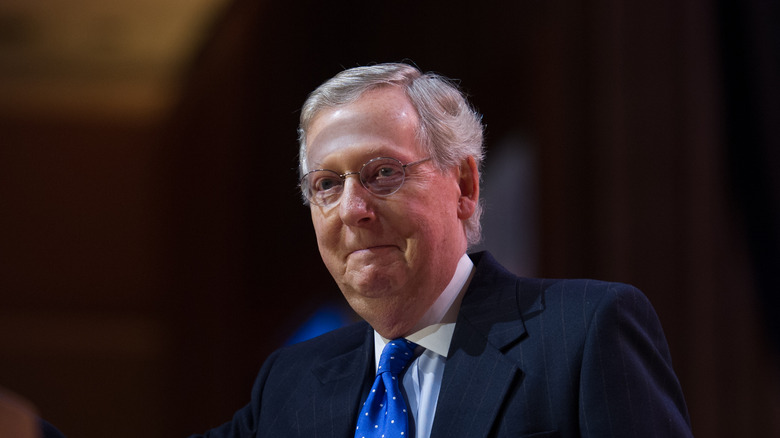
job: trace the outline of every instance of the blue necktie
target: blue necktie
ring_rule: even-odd
[[[355,438],[392,438],[409,437],[408,426],[408,416],[405,401],[399,386],[400,375],[414,356],[414,351],[416,344],[401,338],[389,342],[384,348],[381,355],[375,381],[358,418]]]

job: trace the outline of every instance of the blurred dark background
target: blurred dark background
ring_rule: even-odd
[[[611,0],[429,2],[265,2],[254,0],[77,1],[60,4],[7,0],[0,11],[0,385],[31,400],[46,417],[72,438],[182,437],[222,423],[244,404],[262,360],[320,307],[341,303],[340,294],[320,262],[307,209],[301,205],[296,188],[296,132],[298,109],[312,88],[344,68],[375,62],[407,60],[460,81],[487,124],[485,245],[519,275],[558,277],[591,277],[633,283],[647,293],[662,320],[689,407],[695,434],[701,437],[780,436],[779,322],[780,212],[780,10],[777,2],[749,0],[623,2]]]

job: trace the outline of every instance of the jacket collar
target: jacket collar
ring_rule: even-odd
[[[338,348],[330,359],[324,360],[312,368],[312,373],[320,385],[318,389],[307,402],[302,405],[302,409],[298,414],[310,419],[308,423],[320,436],[336,438],[346,436],[352,436],[361,400],[366,398],[374,378],[373,361],[373,331],[367,323],[361,322],[347,335],[348,339],[334,339],[332,344]],[[312,436],[309,430],[298,430],[300,436]],[[322,409],[323,405],[331,409]]]
[[[530,315],[542,310],[543,304],[538,296],[523,297],[519,292],[518,278],[501,267],[490,254],[485,252],[470,255],[477,269],[462,302],[442,382],[431,438],[455,436],[487,437],[512,383],[522,377],[522,372],[515,361],[506,357],[504,352],[527,337],[522,315]]]

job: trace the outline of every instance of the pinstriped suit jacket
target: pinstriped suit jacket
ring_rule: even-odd
[[[501,267],[487,252],[471,255],[477,269],[463,300],[446,365],[431,437],[436,438],[469,437],[691,437],[687,410],[678,380],[672,369],[668,347],[655,312],[643,294],[629,285],[583,280],[549,280],[518,278]],[[367,323],[359,323],[277,351],[264,363],[252,391],[251,402],[234,416],[233,420],[203,435],[211,438],[266,437],[352,437],[359,408],[373,381],[374,355],[372,330]]]

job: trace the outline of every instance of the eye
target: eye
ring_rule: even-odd
[[[336,190],[343,184],[341,178],[336,173],[329,171],[316,171],[309,175],[310,187],[313,192],[326,192]]]
[[[372,161],[360,172],[365,186],[374,193],[380,195],[386,195],[395,192],[403,182],[404,178],[404,169],[400,162],[391,158],[380,158]]]
[[[398,166],[387,165],[378,169],[376,173],[376,178],[378,179],[387,178],[391,178],[396,177],[401,170]]]
[[[402,174],[402,170],[400,167],[391,165],[384,165],[376,169],[374,173],[374,182],[380,184],[384,184],[388,182],[397,180]]]
[[[317,191],[323,191],[331,189],[337,183],[331,179],[322,179],[317,182],[316,187]]]
[[[403,169],[401,165],[393,160],[383,159],[372,163],[363,170],[362,175],[365,182],[372,185],[376,184],[378,185],[393,184],[403,178]]]

